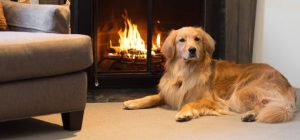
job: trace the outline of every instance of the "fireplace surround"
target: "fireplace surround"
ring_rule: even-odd
[[[252,0],[221,0],[124,0],[87,0],[83,1],[77,0],[72,0],[71,7],[72,16],[71,21],[72,33],[77,33],[89,35],[93,41],[94,58],[95,62],[92,68],[89,69],[89,87],[111,87],[115,88],[132,87],[155,87],[157,84],[163,72],[164,59],[159,50],[162,43],[170,30],[179,28],[185,26],[199,26],[203,28],[217,41],[216,50],[212,56],[217,59],[226,59],[241,63],[246,63],[251,62],[256,1]]]

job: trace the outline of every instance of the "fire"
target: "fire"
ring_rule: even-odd
[[[152,53],[154,53],[154,54],[151,55],[155,55],[155,53],[154,51],[159,50],[160,50],[161,46],[160,47],[161,39],[161,35],[159,32],[156,37],[156,45],[155,43],[151,43],[153,44],[152,47]]]
[[[121,28],[118,32],[119,38],[119,46],[113,46],[112,43],[111,39],[110,41],[110,48],[115,50],[117,52],[115,53],[109,53],[110,56],[116,56],[120,54],[124,57],[132,59],[137,59],[135,58],[141,59],[145,59],[147,55],[147,49],[145,41],[142,38],[138,29],[138,26],[135,24],[128,18],[127,13],[126,11],[124,17],[123,15],[125,28],[122,30]],[[160,50],[161,36],[161,35],[159,32],[156,37],[156,43],[152,42],[152,49],[151,54],[154,55],[156,54],[155,51]]]

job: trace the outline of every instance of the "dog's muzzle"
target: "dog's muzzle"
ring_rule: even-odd
[[[191,47],[187,50],[189,51],[189,57],[191,58],[196,57],[196,48],[195,47]]]

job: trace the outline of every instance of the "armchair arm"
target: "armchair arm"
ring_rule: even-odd
[[[7,0],[1,0],[4,8],[4,12],[6,17],[7,23],[9,26],[11,30],[26,31],[42,32],[57,33],[69,33],[70,17],[70,11],[68,7],[59,5],[46,5],[26,4],[14,2]]]

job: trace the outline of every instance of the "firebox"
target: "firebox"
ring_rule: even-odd
[[[214,58],[224,58],[224,53],[225,15],[224,11],[225,5],[225,0],[212,1],[204,0],[88,0],[83,2],[79,0],[72,0],[73,9],[72,24],[73,33],[79,33],[91,35],[93,41],[95,60],[95,64],[91,71],[95,86],[108,87],[155,87],[163,73],[165,60],[160,50],[164,41],[168,34],[173,29],[177,29],[186,26],[194,26],[201,27],[209,33],[217,42]]]

